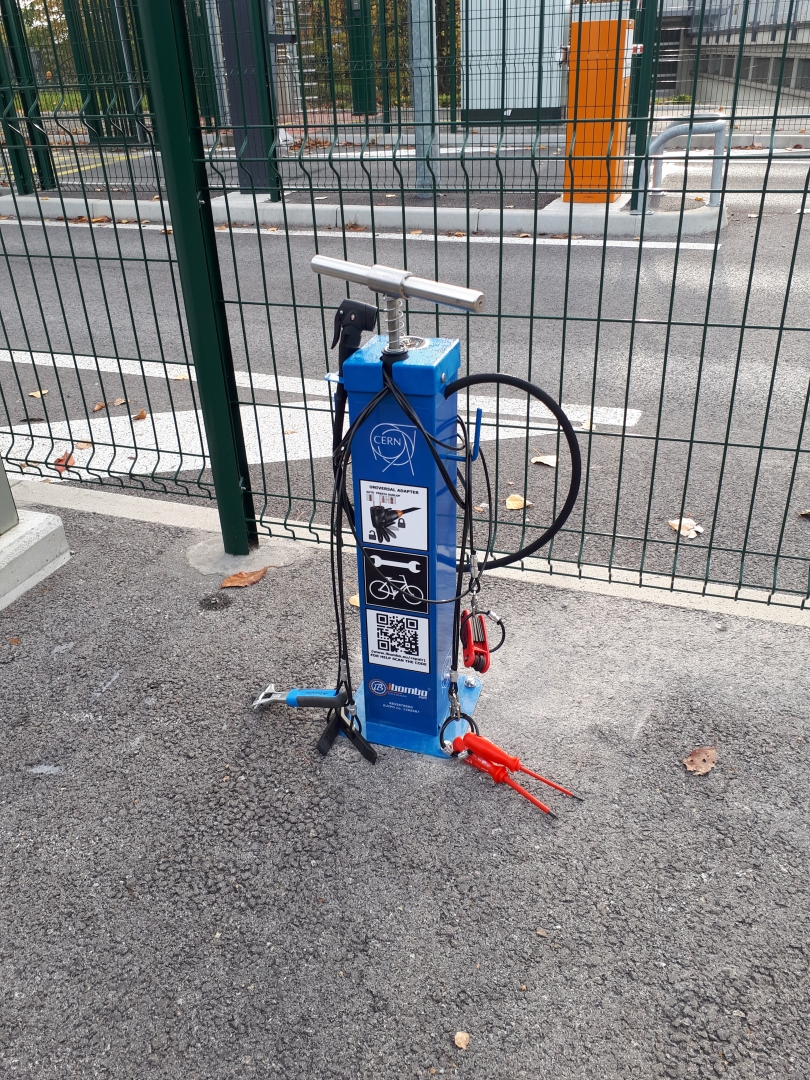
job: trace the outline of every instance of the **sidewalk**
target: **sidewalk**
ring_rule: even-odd
[[[584,805],[552,797],[561,819],[552,826],[529,804],[465,766],[384,749],[372,768],[342,741],[325,760],[314,750],[323,718],[283,709],[256,715],[250,700],[263,685],[329,685],[335,674],[327,550],[277,541],[250,558],[273,563],[262,583],[221,596],[206,517],[201,530],[62,509],[71,562],[0,614],[3,1030],[0,1069],[5,1077],[320,1078],[465,1076],[478,1080],[683,1077],[803,1077],[810,1049],[806,929],[808,882],[808,631],[805,627],[668,607],[507,580],[492,580],[485,598],[507,621],[508,637],[488,676],[476,715],[483,732],[547,775],[583,793]],[[720,764],[706,777],[688,775],[681,763],[691,749],[716,742]],[[471,1036],[466,1052],[453,1043],[459,1030]]]

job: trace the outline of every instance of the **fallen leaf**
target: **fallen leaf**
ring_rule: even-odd
[[[560,239],[568,239],[568,234],[562,233],[564,234],[551,234],[551,238]]]
[[[531,463],[536,464],[542,464],[552,468],[555,468],[557,464],[557,459],[556,455],[539,455],[531,458]]]
[[[138,223],[135,220],[131,219],[118,219],[116,223],[121,224]]]
[[[694,201],[696,201],[700,202],[704,201],[704,197],[699,196],[695,196],[697,197],[694,197]]]
[[[221,583],[220,588],[243,587],[249,586],[255,584],[264,578],[267,572],[268,566],[255,571],[242,571],[229,576]]]
[[[268,232],[277,232],[278,228],[274,226],[268,226],[266,230]]]
[[[115,399],[112,403],[114,407],[117,407],[127,403],[127,398],[120,397]]]
[[[225,223],[221,225],[217,226],[217,231],[227,231],[228,227]]]
[[[527,986],[526,984],[522,984],[520,988],[522,992],[523,991],[527,991]]]
[[[148,414],[143,408],[136,415],[132,416],[132,421],[141,421],[146,419]]]
[[[173,377],[173,381],[189,381],[189,377],[188,373],[181,373]]]
[[[43,396],[49,392],[46,388],[42,390],[36,390],[29,392],[29,396],[39,399]]]
[[[75,224],[83,223],[87,223],[89,219],[85,216],[77,216],[79,217],[70,218],[68,219],[69,223],[77,223]]]
[[[21,644],[21,640],[17,637],[13,637],[8,639],[9,644],[10,644],[15,646]]]
[[[91,220],[92,223],[110,223],[112,219],[108,216],[104,215],[93,217]]]
[[[522,496],[513,493],[508,496],[505,502],[506,508],[512,510],[518,510],[533,505],[530,501],[525,500]]]
[[[485,508],[484,506],[474,506],[473,509],[478,512],[484,512]]]
[[[421,229],[414,229],[409,231],[409,235],[421,235],[423,234],[423,230]]]
[[[540,936],[544,938],[547,938],[548,936],[547,932],[543,929],[541,928],[537,928],[536,933],[539,937]]]
[[[69,468],[75,464],[75,460],[69,452],[65,452],[53,462],[54,466],[61,475]]]
[[[349,231],[365,231],[365,227],[357,223],[352,222],[345,225],[345,229]]]
[[[286,435],[296,434],[295,429],[284,429],[283,433]]]
[[[83,441],[75,443],[76,449],[84,450],[92,448],[92,443]]]
[[[530,238],[532,234],[525,232],[523,232],[519,234],[520,239],[521,238]]]
[[[94,413],[106,408],[108,404],[105,402],[99,402],[94,405],[93,410]]]
[[[141,219],[140,224],[143,225],[147,225],[151,224],[150,219]]]
[[[679,531],[682,536],[691,539],[695,538],[704,531],[703,527],[697,524],[692,518],[686,517],[680,519],[672,519],[667,522],[674,531]]]
[[[169,227],[161,230],[162,234],[167,235],[171,235],[172,233],[172,229],[173,228]]]
[[[151,201],[160,201],[160,196],[161,195],[157,194],[156,195],[152,197]]]
[[[470,1038],[469,1034],[463,1031],[459,1031],[455,1033],[454,1042],[457,1047],[462,1050],[466,1050],[469,1044]]]
[[[349,599],[349,604],[354,607],[359,608],[360,602],[359,594],[353,594]]]
[[[704,748],[697,748],[693,750],[683,763],[688,771],[698,775],[704,775],[711,771],[717,763],[717,751],[715,747],[706,747]]]
[[[464,237],[466,236],[466,232],[462,231],[455,231],[452,235],[456,237]]]
[[[798,512],[798,516],[804,517],[806,518],[810,518],[810,509],[805,509],[807,510],[800,511]]]

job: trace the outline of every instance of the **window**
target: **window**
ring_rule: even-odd
[[[780,71],[782,64],[781,56],[773,59],[770,81],[772,85],[777,86],[781,82],[782,89],[789,89],[791,82],[794,62],[793,58],[785,58],[781,81],[780,78]]]
[[[795,85],[795,89],[807,91],[810,91],[810,59],[799,59],[797,66],[797,71]]]
[[[723,77],[732,79],[734,78],[736,57],[731,56],[723,57],[722,66],[722,73]]]
[[[768,80],[771,57],[764,56],[752,57],[751,72],[750,77],[751,81],[766,83]]]

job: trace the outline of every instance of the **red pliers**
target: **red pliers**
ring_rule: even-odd
[[[489,740],[472,732],[467,732],[464,736],[456,737],[453,742],[453,748],[456,753],[467,752],[466,763],[491,776],[495,783],[505,783],[549,816],[556,817],[551,809],[520,785],[510,776],[510,772],[522,772],[540,781],[567,796],[582,801],[581,797],[569,790],[524,767],[518,758],[509,754]]]

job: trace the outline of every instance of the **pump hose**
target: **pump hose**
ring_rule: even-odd
[[[538,401],[554,415],[565,435],[571,458],[571,476],[568,494],[562,507],[550,527],[532,542],[513,554],[486,560],[480,572],[510,565],[529,557],[552,539],[563,526],[573,510],[579,492],[582,468],[580,451],[576,433],[570,421],[558,403],[539,387],[519,377],[497,373],[465,376],[447,385],[444,391],[445,398],[472,386],[491,384],[511,386],[524,392]]]

